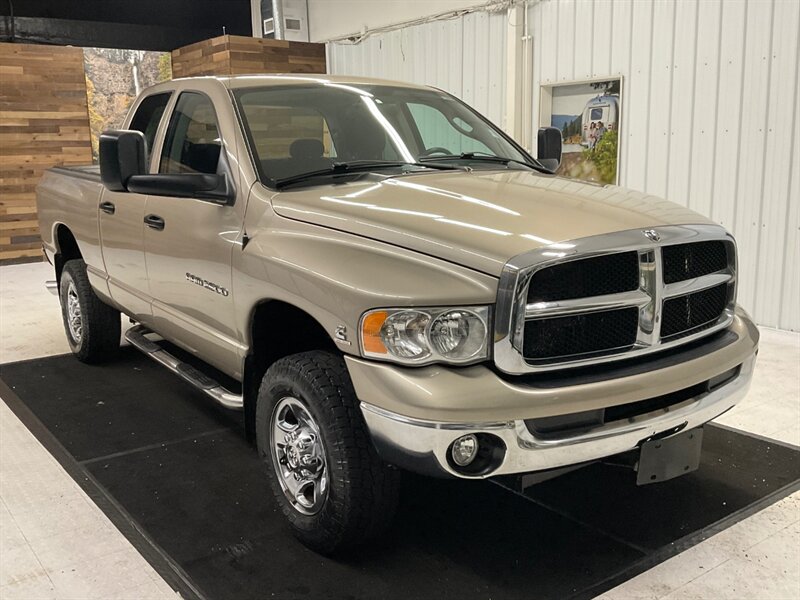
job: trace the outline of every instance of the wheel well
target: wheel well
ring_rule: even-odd
[[[76,240],[74,236],[67,226],[63,225],[59,225],[56,230],[55,238],[57,251],[54,260],[57,281],[60,283],[61,274],[65,263],[70,260],[83,258]]]
[[[257,305],[252,316],[250,329],[251,351],[245,361],[243,388],[246,433],[249,440],[255,440],[255,410],[259,386],[266,371],[276,361],[286,356],[310,350],[327,350],[335,353],[339,352],[330,336],[317,320],[304,311],[288,303],[273,300],[263,302]]]

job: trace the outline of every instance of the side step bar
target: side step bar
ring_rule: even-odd
[[[191,365],[180,360],[146,337],[151,332],[141,325],[136,325],[126,331],[125,338],[135,347],[154,360],[180,376],[186,381],[209,396],[219,404],[228,409],[243,410],[243,396],[233,393],[221,386],[218,382],[204,374]]]
[[[45,284],[46,289],[52,294],[58,296],[59,291],[58,288],[58,282],[55,280],[46,280]]]

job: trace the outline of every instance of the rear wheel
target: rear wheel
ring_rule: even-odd
[[[68,342],[72,351],[81,362],[96,363],[110,359],[119,348],[121,329],[120,312],[102,302],[92,289],[86,273],[86,265],[82,259],[75,259],[66,262],[61,274],[59,290],[63,319]]]
[[[374,538],[390,524],[397,506],[399,474],[380,460],[371,442],[343,358],[330,353],[315,351],[293,355],[277,361],[266,373],[259,392],[256,419],[258,447],[275,497],[298,539],[312,549],[324,554],[336,553]]]

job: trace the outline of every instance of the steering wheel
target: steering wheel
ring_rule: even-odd
[[[449,149],[442,147],[436,147],[428,148],[423,151],[419,156],[419,158],[427,157],[431,156],[435,154],[452,155],[452,153]]]

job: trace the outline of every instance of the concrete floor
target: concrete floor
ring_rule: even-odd
[[[71,598],[127,598],[139,600],[175,597],[174,593],[6,406],[0,403],[0,599]],[[796,493],[629,581],[602,596],[607,599],[720,598],[799,599],[800,595],[800,493]],[[763,329],[761,348],[751,391],[745,401],[718,421],[733,427],[800,446],[800,334]],[[51,277],[51,266],[42,264],[0,267],[0,364],[68,352],[57,298],[44,290],[44,281]]]

